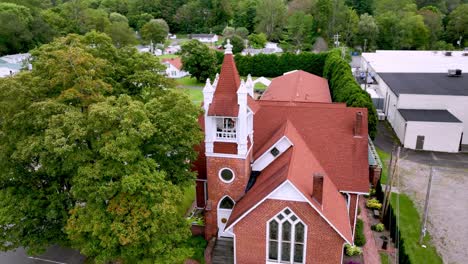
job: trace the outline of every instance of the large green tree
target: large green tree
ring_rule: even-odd
[[[313,17],[309,14],[305,14],[302,10],[294,13],[288,18],[287,29],[287,35],[289,39],[295,47],[300,48],[298,49],[304,48],[304,44],[310,48],[312,46],[313,28],[313,22],[314,24]]]
[[[0,55],[7,53],[24,52],[30,47],[33,36],[30,30],[30,27],[33,20],[33,17],[29,8],[23,6],[10,3],[0,3]]]
[[[152,48],[154,49],[154,45],[155,45],[159,43],[164,43],[167,37],[169,32],[169,28],[167,22],[162,19],[152,19],[141,28],[141,35],[143,39],[147,42],[152,44]]]
[[[462,37],[462,41],[468,41],[468,3],[459,6],[448,16],[447,33],[446,31],[447,40],[452,42],[454,45]],[[463,47],[463,43],[462,44]]]
[[[269,40],[278,40],[282,37],[282,33],[287,17],[287,7],[284,0],[260,0],[257,6],[256,17],[257,26],[256,29],[258,33],[262,32],[266,34]]]
[[[188,72],[199,81],[202,82],[206,81],[207,78],[212,78],[216,74],[217,68],[217,58],[215,52],[202,43],[197,40],[192,40],[182,45],[181,54],[181,58],[183,65],[183,69]]]
[[[357,44],[363,47],[363,51],[366,51],[371,50],[375,48],[375,43],[378,35],[379,29],[374,17],[366,13],[361,15],[358,24],[357,41],[356,39]],[[364,50],[364,46],[366,46],[365,48]]]
[[[71,245],[100,263],[119,261],[127,263],[180,263],[192,252],[184,243],[190,236],[188,224],[176,210],[183,196],[181,190],[194,180],[189,161],[197,158],[193,146],[201,141],[201,133],[196,121],[199,111],[186,96],[169,88],[173,83],[159,74],[164,68],[153,55],[138,52],[133,48],[116,49],[107,35],[91,32],[84,36],[70,35],[32,51],[32,71],[23,72],[0,82],[0,228],[0,247],[4,250],[22,246],[35,254],[52,244]]]

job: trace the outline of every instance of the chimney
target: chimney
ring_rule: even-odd
[[[313,178],[313,185],[312,198],[313,198],[321,205],[322,205],[323,189],[323,175],[319,173],[314,173]]]
[[[354,126],[354,135],[355,137],[359,137],[362,136],[362,130],[361,132],[362,122],[362,112],[357,112]]]

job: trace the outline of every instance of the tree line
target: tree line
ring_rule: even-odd
[[[468,42],[468,0],[239,0],[162,0],[156,1],[134,0],[6,0],[0,3],[0,54],[9,54],[26,51],[41,44],[50,42],[53,38],[71,33],[82,34],[93,30],[104,32],[110,36],[116,45],[136,44],[134,31],[142,32],[143,42],[161,42],[160,36],[165,37],[166,32],[179,33],[213,33],[222,34],[226,27],[233,28],[241,28],[239,36],[252,41],[254,47],[257,43],[255,40],[264,36],[268,40],[280,42],[286,50],[310,50],[317,37],[323,37],[330,45],[334,44],[333,35],[340,34],[340,41],[348,46],[369,50],[378,49],[452,49],[458,45],[462,47]],[[153,20],[153,25],[146,25]]]

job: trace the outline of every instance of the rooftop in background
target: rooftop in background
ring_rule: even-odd
[[[468,72],[459,77],[449,77],[447,73],[380,73],[379,75],[383,80],[398,97],[401,94],[412,94],[435,95],[468,96]],[[466,59],[468,62],[468,57]]]
[[[217,35],[213,34],[189,34],[189,36],[188,34],[189,38],[212,38]]]
[[[378,73],[391,72],[395,73],[398,72],[402,73],[406,72],[435,73],[446,73],[450,69],[460,69],[464,72],[468,72],[468,56],[463,54],[468,54],[468,51],[451,51],[451,56],[446,56],[445,51],[420,51],[378,50],[374,53],[363,53],[362,56],[367,62],[369,62],[374,71]]]
[[[15,73],[19,72],[22,67],[23,61],[29,57],[30,55],[27,53],[23,54],[17,54],[0,57],[0,78],[8,76],[12,73],[14,74]]]
[[[175,57],[177,58],[166,58],[161,61],[164,63],[168,63],[172,65],[179,70],[181,70],[183,65],[180,57]]]
[[[398,109],[403,118],[407,121],[411,121],[432,122],[437,122],[458,123],[463,123],[448,111],[446,110],[436,110],[414,109]]]
[[[302,102],[321,102],[330,103],[332,102],[327,80],[323,78],[306,72],[301,70],[297,70],[286,73],[282,76],[274,78],[261,98],[261,100],[279,101]]]

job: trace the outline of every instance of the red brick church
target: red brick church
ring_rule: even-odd
[[[203,91],[204,99],[204,115],[199,118],[206,138],[199,149],[199,158],[195,164],[198,173],[197,186],[197,206],[205,210],[205,239],[226,237],[233,239],[234,263],[342,263],[344,243],[353,244],[353,240],[359,196],[369,193],[367,110],[363,108],[351,108],[341,103],[332,103],[327,80],[303,71],[292,71],[274,79],[260,99],[254,99],[254,84],[249,75],[246,81],[240,79],[229,44],[228,43],[220,74],[211,84],[209,79]]]

